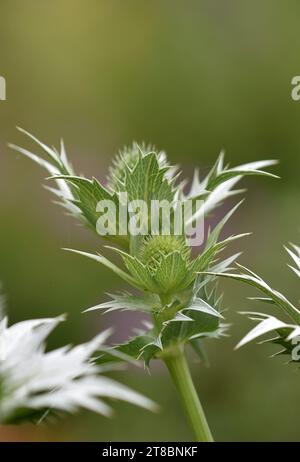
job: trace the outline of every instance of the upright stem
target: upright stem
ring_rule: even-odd
[[[203,409],[194,386],[190,371],[183,351],[180,350],[172,355],[164,357],[163,359],[168,369],[180,396],[186,413],[196,437],[198,442],[213,442],[213,438],[208,425]]]

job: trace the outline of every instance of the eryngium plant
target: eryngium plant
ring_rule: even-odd
[[[262,297],[250,297],[251,300],[262,302],[277,308],[290,319],[290,322],[283,321],[272,315],[264,313],[252,312],[248,312],[242,313],[249,316],[250,319],[258,323],[239,343],[236,348],[238,348],[266,334],[273,332],[275,335],[261,343],[273,343],[282,347],[282,348],[272,356],[285,355],[289,356],[289,362],[300,362],[299,346],[300,332],[300,309],[292,303],[282,294],[268,285],[261,277],[243,266],[237,265],[240,270],[240,274],[222,272],[218,274],[214,273],[214,275],[225,277],[243,282],[260,290],[265,295]],[[295,266],[289,265],[296,275],[300,278],[300,246],[293,245],[290,249],[286,247],[287,251],[292,258]]]
[[[122,345],[116,345],[112,352],[142,360],[148,368],[152,359],[162,360],[166,365],[177,388],[198,441],[212,441],[212,436],[192,380],[185,355],[185,346],[190,345],[202,359],[204,354],[203,339],[218,338],[225,334],[227,327],[223,319],[222,296],[218,293],[215,276],[200,274],[206,271],[221,272],[229,271],[238,254],[221,261],[220,253],[228,244],[246,234],[231,236],[224,240],[218,240],[223,227],[237,207],[236,205],[218,224],[214,229],[209,231],[203,248],[196,257],[192,256],[190,247],[183,228],[180,235],[173,233],[172,222],[169,235],[163,235],[161,223],[158,224],[158,233],[145,235],[133,235],[128,228],[120,235],[108,235],[104,238],[111,242],[110,251],[117,253],[123,264],[121,268],[102,254],[73,251],[88,257],[107,267],[139,292],[111,295],[110,300],[89,309],[99,309],[103,311],[120,310],[142,311],[150,316],[151,322],[146,322],[144,328]],[[186,182],[178,182],[179,170],[168,163],[165,153],[156,151],[154,147],[134,144],[119,153],[110,168],[106,187],[95,178],[89,179],[76,175],[68,160],[63,142],[59,151],[45,145],[29,134],[21,130],[40,145],[45,154],[44,158],[18,146],[10,146],[44,167],[56,182],[57,189],[50,188],[60,203],[73,215],[96,231],[98,217],[97,204],[102,200],[114,201],[117,210],[123,193],[127,193],[128,201],[141,200],[147,203],[166,200],[176,207],[183,207],[187,200],[193,203],[193,214],[189,219],[189,223],[211,212],[229,197],[242,191],[232,189],[244,175],[275,176],[261,169],[275,164],[273,160],[259,161],[232,168],[224,164],[224,156],[222,152],[215,165],[201,182],[198,171],[195,172],[191,188],[185,192]],[[109,360],[107,354],[102,360]]]
[[[45,418],[64,412],[73,412],[80,408],[85,408],[107,416],[111,415],[113,409],[102,399],[109,398],[123,400],[152,410],[156,407],[150,400],[109,378],[100,375],[110,369],[96,364],[91,355],[97,351],[103,351],[103,343],[109,335],[109,331],[102,332],[89,342],[74,347],[68,346],[45,352],[45,340],[51,332],[60,322],[64,320],[64,316],[59,317],[29,320],[17,323],[9,327],[6,316],[0,322],[0,424],[15,424],[27,421],[40,422]]]

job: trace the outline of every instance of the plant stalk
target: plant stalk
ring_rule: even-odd
[[[213,442],[213,438],[209,427],[201,404],[195,388],[184,352],[178,349],[176,353],[163,357],[163,359],[168,369],[179,394],[184,408],[198,442]]]

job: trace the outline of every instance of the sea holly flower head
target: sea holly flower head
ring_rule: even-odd
[[[216,241],[217,235],[211,236],[211,243],[194,259],[191,258],[191,250],[183,236],[149,236],[141,241],[136,257],[119,249],[112,248],[120,255],[129,274],[123,273],[123,278],[128,281],[134,286],[140,289],[160,295],[175,295],[189,288],[192,291],[198,272],[202,271],[209,266],[219,252],[225,248],[228,243],[243,236],[247,234],[232,236],[222,241]],[[82,254],[94,259],[98,258],[93,255],[84,253]],[[120,274],[121,269],[114,269],[117,274]],[[103,263],[100,255],[97,260]]]
[[[92,360],[92,354],[101,351],[104,347],[103,343],[109,335],[109,331],[102,332],[89,342],[74,347],[68,346],[50,351],[45,351],[45,340],[55,327],[64,319],[64,317],[37,319],[20,322],[10,326],[6,317],[0,321],[0,424],[13,424],[29,421],[38,422],[51,415],[63,412],[73,412],[80,408],[85,408],[107,416],[111,415],[113,409],[103,400],[107,398],[120,399],[153,410],[157,407],[150,400],[122,385],[102,375],[103,369]]]
[[[108,184],[113,191],[125,188],[126,180],[126,176],[133,172],[138,162],[140,157],[142,157],[147,153],[156,153],[158,163],[160,167],[167,167],[166,154],[162,151],[157,152],[155,146],[143,144],[142,142],[140,146],[137,142],[133,142],[131,146],[126,147],[119,151],[119,152],[112,161],[112,165],[109,167]]]
[[[125,292],[110,296],[109,300],[93,307],[86,311],[98,309],[105,311],[120,310],[142,311],[148,315],[142,326],[128,342],[113,347],[99,358],[100,365],[115,358],[143,359],[147,368],[152,359],[160,359],[165,363],[180,394],[198,441],[212,441],[212,436],[196,393],[183,351],[187,344],[192,346],[202,360],[205,356],[202,339],[219,337],[226,334],[227,326],[223,321],[222,295],[218,291],[215,273],[230,272],[232,263],[236,260],[238,253],[222,260],[219,253],[232,242],[246,234],[234,235],[223,240],[219,239],[222,229],[235,210],[236,206],[205,236],[203,222],[204,218],[229,197],[242,192],[233,188],[244,175],[276,176],[262,170],[274,164],[273,160],[253,162],[232,168],[224,164],[224,153],[222,152],[210,172],[203,178],[195,171],[191,189],[187,188],[187,181],[179,179],[180,174],[178,167],[169,165],[165,154],[152,147],[135,143],[118,154],[109,170],[107,183],[103,185],[96,178],[89,179],[76,175],[68,160],[63,142],[59,151],[44,144],[22,130],[44,150],[45,158],[15,145],[10,146],[39,164],[47,170],[57,185],[57,189],[50,189],[69,212],[83,221],[111,244],[108,248],[119,255],[119,265],[104,255],[71,250],[90,258],[111,270],[135,289],[132,293]],[[193,258],[190,246],[198,246],[198,254]]]
[[[146,237],[142,242],[139,251],[139,257],[140,261],[150,268],[154,273],[159,268],[163,260],[169,255],[176,252],[181,256],[182,260],[187,261],[189,260],[191,252],[190,248],[182,237],[167,235],[155,235]]]
[[[114,204],[106,216],[109,232],[102,236],[111,243],[110,250],[118,253],[122,264],[116,264],[104,255],[73,251],[93,259],[111,270],[133,287],[139,290],[139,295],[125,293],[111,296],[111,300],[96,306],[91,309],[118,310],[140,310],[151,315],[151,322],[147,322],[144,329],[126,344],[115,348],[120,352],[125,352],[135,358],[143,357],[146,363],[162,354],[174,345],[182,346],[189,342],[199,353],[203,350],[201,340],[206,337],[217,337],[224,334],[226,327],[223,322],[220,293],[218,294],[215,277],[211,275],[202,275],[205,270],[224,272],[230,268],[237,255],[221,260],[220,252],[232,242],[246,234],[231,236],[223,240],[219,239],[222,229],[237,207],[233,208],[208,234],[197,256],[192,257],[190,246],[193,245],[187,230],[210,213],[230,196],[242,192],[233,188],[244,175],[276,176],[262,169],[275,164],[273,160],[255,162],[232,168],[224,164],[224,154],[221,153],[211,171],[202,179],[196,170],[190,190],[186,181],[180,181],[178,167],[169,165],[165,154],[149,146],[135,143],[121,152],[115,159],[109,172],[107,185],[102,185],[96,178],[88,179],[76,175],[68,160],[63,143],[60,151],[50,148],[25,132],[31,138],[45,151],[46,159],[18,146],[10,146],[47,169],[59,188],[52,190],[65,208],[97,231],[99,222],[99,204]],[[157,217],[155,233],[152,227],[152,209],[153,201],[170,204],[169,229],[165,230],[165,211]],[[177,212],[183,210],[188,203],[191,207],[190,215],[182,217],[181,226],[176,228]],[[132,204],[146,205],[145,212],[132,216]],[[132,218],[139,226],[144,232],[136,233],[132,230]],[[129,204],[124,213],[124,193]],[[121,217],[126,218],[126,223],[121,222]]]

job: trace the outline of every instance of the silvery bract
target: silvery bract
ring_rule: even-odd
[[[244,313],[252,320],[258,323],[238,344],[237,348],[262,336],[274,332],[276,336],[268,339],[263,343],[270,342],[284,347],[278,351],[275,355],[285,354],[290,356],[290,361],[300,362],[300,350],[297,346],[300,340],[300,309],[292,303],[281,293],[275,290],[271,287],[260,277],[252,271],[240,265],[237,265],[241,272],[238,274],[222,272],[222,274],[213,273],[214,276],[220,276],[229,278],[246,283],[260,290],[264,295],[264,297],[251,297],[251,300],[262,302],[278,308],[290,318],[290,322],[283,321],[272,315],[263,313],[251,312]],[[300,247],[295,245],[286,249],[293,261],[293,265],[288,265],[300,279]]]
[[[103,343],[109,335],[108,331],[101,333],[90,342],[73,347],[67,346],[51,351],[45,351],[45,340],[51,332],[65,317],[61,316],[56,318],[30,320],[21,322],[8,327],[6,317],[0,321],[0,424],[14,424],[25,421],[33,421],[38,422],[51,415],[62,412],[73,412],[80,408],[85,408],[107,416],[111,415],[112,409],[103,399],[110,398],[123,400],[152,410],[156,407],[150,400],[114,381],[101,375],[103,371],[108,369],[95,364],[91,359],[91,354],[103,349]]]

